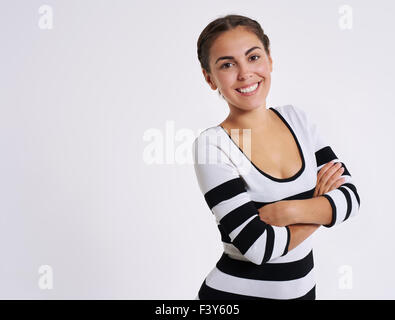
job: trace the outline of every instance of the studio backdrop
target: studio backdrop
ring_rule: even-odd
[[[334,228],[317,230],[313,236],[318,299],[395,299],[395,284],[393,183],[395,179],[394,161],[394,109],[393,89],[395,48],[393,42],[395,4],[391,1],[330,0],[264,1],[88,1],[64,0],[36,1],[9,0],[0,2],[0,153],[0,299],[194,299],[204,278],[223,252],[220,235],[196,180],[191,149],[193,141],[203,129],[220,124],[229,112],[228,104],[205,81],[197,58],[196,45],[200,33],[210,21],[227,14],[245,15],[259,22],[270,39],[273,64],[272,80],[266,106],[294,105],[305,111],[315,122],[326,139],[351,172],[361,198],[361,208],[358,216]]]

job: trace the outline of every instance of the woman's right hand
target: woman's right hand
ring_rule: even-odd
[[[331,161],[324,165],[320,170],[317,176],[317,182],[313,197],[317,197],[328,192],[338,188],[345,182],[345,178],[340,178],[344,171],[344,168],[342,167],[340,162],[336,162]]]

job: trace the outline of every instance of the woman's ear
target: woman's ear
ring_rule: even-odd
[[[211,76],[206,70],[202,68],[202,70],[204,77],[206,81],[214,91],[215,89],[216,91],[217,87],[213,81],[212,82],[212,78]]]
[[[270,72],[272,72],[273,68],[273,62],[271,56],[269,55],[268,57],[270,65]]]

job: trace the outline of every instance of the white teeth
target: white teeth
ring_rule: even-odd
[[[258,86],[258,83],[255,83],[257,84],[251,86],[247,88],[241,89],[242,88],[238,89],[237,90],[243,93],[246,93],[254,91]]]

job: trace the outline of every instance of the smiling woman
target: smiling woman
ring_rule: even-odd
[[[272,60],[270,54],[270,42],[268,37],[256,21],[249,19],[241,18],[241,16],[229,15],[222,23],[210,24],[203,30],[198,40],[198,57],[201,64],[203,73],[207,82],[213,90],[218,89],[218,93],[229,103],[229,107],[235,112],[235,106],[238,105],[248,109],[260,107],[265,102],[270,86],[272,67]],[[245,98],[248,97],[247,102]]]
[[[196,175],[200,189],[209,208],[215,217],[224,247],[223,255],[201,285],[197,299],[315,299],[314,265],[311,234],[321,226],[329,228],[342,223],[358,213],[360,202],[359,195],[348,170],[321,136],[316,126],[302,109],[289,105],[266,108],[266,99],[271,85],[272,59],[270,55],[269,41],[258,22],[244,16],[229,15],[212,21],[202,32],[197,43],[197,52],[205,80],[212,90],[219,90],[229,107],[229,115],[221,124],[204,130],[195,140],[192,147]],[[246,138],[238,133],[240,129],[251,132]],[[248,147],[251,152],[249,157],[245,151]]]

